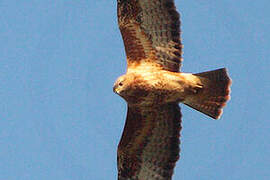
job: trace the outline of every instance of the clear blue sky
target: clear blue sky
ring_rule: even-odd
[[[25,1],[4,0],[0,2],[0,157],[0,180],[46,180],[50,179],[65,180],[115,180],[117,175],[116,164],[116,151],[118,142],[121,136],[126,114],[126,103],[111,91],[115,79],[125,72],[126,65],[124,48],[117,24],[116,15],[116,0],[82,0],[78,1],[60,0],[31,0]],[[218,1],[206,0],[176,0],[176,5],[181,14],[184,49],[184,61],[182,70],[186,72],[200,72],[223,67],[227,67],[233,80],[231,98],[220,120],[215,121],[181,104],[183,116],[183,129],[181,133],[181,157],[175,169],[174,179],[191,180],[270,180],[270,120],[269,116],[270,106],[270,62],[269,58],[270,46],[270,0],[222,0]]]

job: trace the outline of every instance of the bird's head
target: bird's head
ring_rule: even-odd
[[[128,84],[130,83],[128,83],[126,75],[123,75],[119,77],[114,84],[113,89],[114,92],[119,95],[123,97],[125,96],[126,92],[127,88],[128,90]]]

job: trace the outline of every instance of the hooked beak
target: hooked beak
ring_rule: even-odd
[[[113,92],[117,94],[118,94],[117,87],[117,85],[114,85],[113,88]]]

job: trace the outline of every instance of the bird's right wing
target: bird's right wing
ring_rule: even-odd
[[[128,107],[128,112],[123,134],[122,135],[121,140],[118,146],[118,180],[161,180],[167,180],[171,179],[175,165],[175,164],[179,157],[179,145],[180,141],[179,139],[181,127],[181,116],[180,107],[175,102],[170,104],[160,105],[152,107]]]

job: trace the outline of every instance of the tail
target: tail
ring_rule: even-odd
[[[196,94],[186,98],[183,103],[209,116],[215,119],[217,119],[221,116],[222,112],[222,108],[226,105],[226,103],[230,98],[230,90],[231,80],[229,77],[225,68],[221,68],[223,69],[219,69],[211,71],[195,74],[192,75],[194,75],[198,78],[199,78],[202,84],[202,89],[199,89],[197,93]]]

